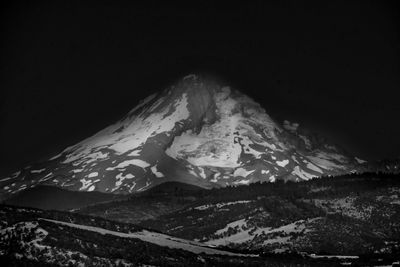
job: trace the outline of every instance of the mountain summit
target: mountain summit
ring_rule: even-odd
[[[318,142],[314,137],[300,132],[297,124],[286,121],[281,125],[274,121],[257,102],[242,93],[197,75],[190,75],[185,77],[176,84],[159,93],[151,95],[144,99],[121,120],[75,145],[69,147],[47,161],[35,164],[0,180],[0,187],[2,198],[39,184],[50,185],[78,191],[97,191],[115,193],[130,193],[143,191],[166,181],[177,181],[196,185],[207,188],[267,181],[273,182],[279,179],[299,181],[328,174],[337,174],[351,171],[363,162],[358,159],[347,155],[338,148],[325,142]]]

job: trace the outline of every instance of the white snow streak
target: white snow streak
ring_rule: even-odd
[[[158,178],[160,178],[164,177],[164,174],[158,171],[157,169],[157,165],[155,165],[151,167],[151,170],[154,175]]]
[[[299,166],[295,166],[294,171],[293,169],[292,174],[297,176],[301,178],[301,179],[308,180],[313,178],[316,177],[316,176],[306,172],[304,170],[300,169],[300,167]]]
[[[208,247],[201,243],[182,239],[158,233],[152,232],[145,230],[139,232],[131,233],[126,233],[108,230],[103,228],[91,226],[77,224],[47,219],[39,219],[46,221],[70,227],[84,230],[94,232],[105,235],[107,234],[124,238],[135,238],[140,240],[158,245],[176,249],[181,249],[192,252],[198,254],[202,253],[214,255],[216,254],[220,255],[241,256],[245,256],[243,255],[219,250]]]
[[[89,178],[97,177],[98,176],[98,172],[93,172],[89,174],[88,177]]]
[[[135,177],[134,175],[130,174],[123,175],[123,173],[119,173],[116,177],[116,184],[115,182],[116,187],[112,190],[112,192],[119,188],[122,184],[125,179],[131,179]]]
[[[289,162],[289,160],[285,159],[287,160],[277,161],[275,162],[281,167],[285,167]]]
[[[46,168],[42,168],[44,169],[34,170],[29,171],[32,173],[40,173],[46,170]]]
[[[240,176],[242,177],[246,177],[255,171],[256,170],[252,170],[248,171],[246,169],[242,168],[237,168],[234,172],[234,177]]]
[[[150,164],[142,160],[138,159],[132,159],[130,160],[124,161],[118,164],[117,166],[113,167],[108,167],[107,170],[111,170],[124,168],[129,166],[130,165],[134,165],[143,168],[143,169],[149,167],[150,165]]]

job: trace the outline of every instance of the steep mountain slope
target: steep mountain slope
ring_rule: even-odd
[[[179,181],[207,188],[231,185],[247,184],[258,181],[293,180],[305,180],[325,174],[337,174],[356,170],[362,161],[348,155],[336,147],[304,133],[298,129],[298,124],[285,121],[282,126],[273,120],[258,103],[240,92],[207,79],[194,75],[189,75],[176,84],[159,93],[147,97],[121,120],[77,144],[67,148],[59,154],[46,161],[28,167],[0,180],[0,191],[3,199],[14,193],[40,184],[53,185],[71,190],[122,193],[140,192],[166,181]]]

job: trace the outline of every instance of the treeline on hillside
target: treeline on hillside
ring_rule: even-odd
[[[162,184],[153,190],[151,189],[147,192],[132,195],[127,200],[105,203],[85,208],[78,212],[103,216],[105,210],[118,209],[121,214],[125,212],[131,217],[130,211],[147,213],[157,211],[158,213],[152,215],[157,216],[194,204],[198,205],[225,202],[256,199],[262,197],[276,196],[290,201],[299,200],[303,198],[326,197],[338,197],[361,193],[382,188],[387,188],[393,186],[400,186],[400,174],[378,173],[354,173],[337,176],[327,176],[313,179],[308,181],[296,182],[284,181],[279,179],[274,183],[267,182],[263,183],[253,183],[248,185],[232,186],[210,189],[210,190],[192,187],[188,188],[184,184],[178,183]]]
[[[106,229],[113,231],[126,232],[140,231],[144,229],[144,228],[137,225],[118,222],[113,221],[109,220],[99,217],[90,216],[82,214],[61,211],[51,210],[43,210],[32,208],[21,208],[3,204],[0,204],[0,212],[1,214],[0,219],[7,222],[9,224],[14,224],[20,222],[27,221],[31,221],[38,220],[38,218],[42,218],[59,221],[67,222],[77,224],[90,226],[94,226]]]
[[[264,182],[266,183],[253,183],[248,185],[232,186],[208,190],[202,190],[192,193],[199,198],[216,203],[221,200],[226,201],[234,201],[250,199],[255,199],[261,196],[269,196],[278,195],[284,198],[290,198],[295,199],[320,195],[328,195],[332,196],[347,195],[352,193],[357,194],[366,191],[373,190],[380,188],[395,186],[400,186],[400,174],[379,173],[358,173],[335,176],[325,176],[307,181],[297,182],[278,180],[274,183]],[[328,189],[314,192],[311,190],[317,188]]]

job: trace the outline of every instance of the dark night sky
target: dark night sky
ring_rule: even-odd
[[[399,26],[399,10],[397,6],[381,1],[328,1],[331,3],[304,5],[279,1],[241,1],[242,5],[232,3],[222,4],[202,0],[189,6],[188,1],[176,4],[148,1],[144,4],[112,1],[99,1],[80,3],[69,1],[49,1],[2,5],[1,15],[1,66],[0,174],[45,157],[85,138],[117,120],[137,104],[140,99],[171,84],[178,78],[191,72],[200,71],[216,75],[260,102],[271,116],[280,122],[284,119],[299,122],[302,126],[321,133],[350,151],[368,160],[400,156],[400,101],[397,95],[400,83]]]

